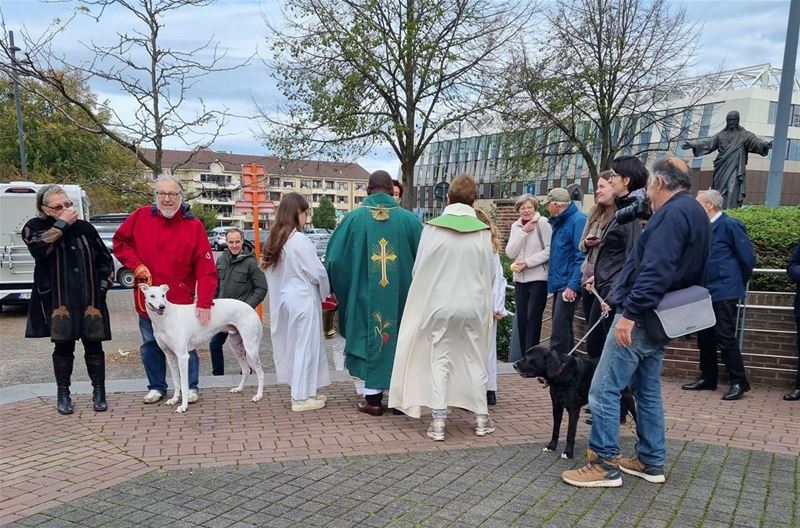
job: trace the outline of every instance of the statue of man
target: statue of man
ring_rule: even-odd
[[[745,176],[748,153],[756,153],[766,157],[773,145],[772,141],[767,142],[759,138],[739,125],[740,116],[738,111],[730,111],[726,117],[726,128],[709,138],[695,142],[685,142],[682,146],[683,150],[692,149],[695,157],[703,156],[716,150],[718,154],[714,161],[713,180],[712,187],[721,193],[723,200],[723,209],[740,207],[743,203],[745,195]]]

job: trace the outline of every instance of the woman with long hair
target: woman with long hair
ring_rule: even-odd
[[[613,172],[608,170],[600,173],[598,179],[595,191],[595,205],[590,212],[579,246],[587,255],[582,266],[582,283],[586,283],[587,279],[594,276],[594,265],[596,261],[599,245],[606,228],[613,217],[616,210],[614,193],[610,181]],[[594,325],[601,315],[600,305],[594,295],[588,293],[581,298],[588,331]],[[589,334],[586,341],[588,355],[592,358],[600,358],[605,340],[605,333],[599,327]]]
[[[278,382],[286,382],[290,385],[293,411],[304,411],[320,409],[325,406],[325,396],[317,393],[318,389],[330,383],[330,374],[324,342],[321,301],[331,293],[327,274],[316,253],[314,245],[302,232],[310,205],[301,195],[292,192],[284,195],[279,205],[260,264],[266,274],[270,307],[270,322],[273,353]]]
[[[507,315],[505,307],[507,281],[504,276],[499,254],[502,248],[502,241],[496,225],[483,209],[475,208],[475,212],[478,219],[490,227],[491,237],[494,254],[494,265],[495,271],[493,285],[493,321],[490,333],[490,338],[487,362],[487,405],[496,405],[497,379],[497,333],[498,321]]]

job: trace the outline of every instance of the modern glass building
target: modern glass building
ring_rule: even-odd
[[[716,152],[701,158],[692,158],[691,152],[680,149],[682,142],[711,136],[724,128],[726,114],[732,110],[740,111],[740,125],[762,138],[771,138],[774,130],[781,71],[767,64],[723,72],[699,78],[686,80],[686,85],[714,82],[709,94],[689,110],[661,120],[657,126],[644,126],[636,137],[622,140],[628,145],[619,155],[638,155],[647,163],[668,155],[680,156],[691,165],[695,179],[694,189],[709,188]],[[469,173],[477,179],[481,199],[496,199],[516,196],[524,192],[543,196],[550,188],[578,184],[586,192],[594,192],[582,155],[557,155],[554,143],[540,130],[533,130],[532,134],[537,135],[538,152],[543,155],[539,170],[522,176],[510,177],[508,159],[502,135],[496,131],[462,137],[447,138],[431,143],[415,167],[414,183],[417,207],[423,211],[440,208],[433,196],[433,186],[440,181],[450,181],[456,174]],[[796,79],[790,120],[782,198],[784,204],[800,204],[800,84]],[[748,159],[747,203],[763,203],[769,159],[752,154]],[[661,115],[675,114],[675,109],[666,108]],[[594,160],[599,160],[599,148],[595,148]],[[676,98],[676,109],[683,101]]]

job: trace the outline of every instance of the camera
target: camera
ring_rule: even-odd
[[[638,198],[630,205],[617,210],[615,214],[615,218],[619,224],[626,224],[636,219],[645,220],[649,219],[653,213],[650,200],[646,197],[642,198]]]

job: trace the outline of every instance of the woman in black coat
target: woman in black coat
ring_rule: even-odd
[[[57,411],[62,414],[71,414],[73,410],[69,388],[74,359],[75,341],[81,339],[84,347],[87,370],[93,386],[93,407],[95,411],[107,411],[105,391],[105,359],[101,342],[111,339],[110,323],[105,294],[111,285],[113,262],[111,254],[93,226],[84,220],[79,220],[77,212],[63,188],[57,185],[45,185],[37,192],[36,205],[38,216],[28,221],[23,228],[22,237],[35,261],[34,285],[29,306],[26,337],[50,337],[55,346],[52,358],[57,386]]]

